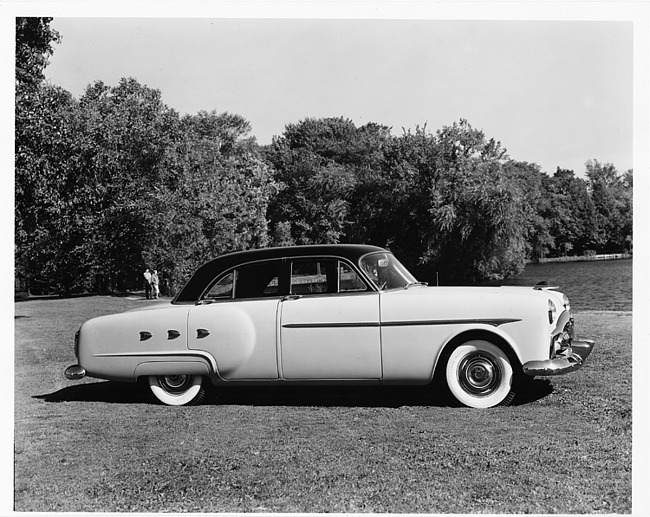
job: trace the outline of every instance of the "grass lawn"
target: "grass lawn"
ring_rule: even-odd
[[[168,407],[157,404],[144,386],[87,379],[75,382],[64,379],[63,370],[75,362],[72,337],[81,323],[89,318],[151,303],[137,298],[92,297],[61,300],[34,300],[15,303],[15,510],[39,512],[332,512],[457,513],[631,513],[632,415],[632,314],[628,312],[585,312],[575,314],[578,336],[596,339],[596,347],[584,369],[566,376],[537,380],[511,407],[480,410],[451,407],[430,388],[232,388],[210,392],[204,405],[196,407]]]

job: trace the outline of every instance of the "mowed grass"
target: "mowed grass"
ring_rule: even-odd
[[[597,340],[597,346],[584,369],[570,375],[536,381],[511,407],[480,410],[453,407],[430,387],[388,388],[233,388],[211,391],[205,404],[197,407],[167,407],[155,403],[145,386],[86,379],[74,382],[65,380],[63,370],[75,362],[72,336],[82,322],[91,317],[153,303],[138,298],[90,297],[61,300],[38,300],[15,303],[15,510],[41,512],[318,512],[471,513],[631,513],[632,391],[632,315],[628,312],[578,312],[575,316],[579,335]]]

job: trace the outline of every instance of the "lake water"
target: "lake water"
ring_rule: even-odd
[[[515,277],[496,282],[490,282],[490,285],[508,285],[531,286],[541,281],[547,281],[549,285],[556,286],[569,297],[573,310],[577,312],[581,310],[613,310],[628,311],[632,310],[632,300],[633,282],[632,278],[633,264],[633,259],[612,260],[534,264],[528,264],[523,273]]]

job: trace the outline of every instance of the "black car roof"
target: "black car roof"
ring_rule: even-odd
[[[202,293],[208,283],[220,273],[238,265],[254,261],[282,258],[289,258],[305,256],[334,256],[346,259],[356,264],[362,256],[372,252],[387,251],[377,246],[362,244],[323,244],[321,245],[311,245],[263,248],[236,252],[220,256],[204,264],[197,270],[174,300],[174,302],[183,302],[196,301]]]

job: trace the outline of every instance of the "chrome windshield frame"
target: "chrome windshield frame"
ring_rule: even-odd
[[[384,291],[396,289],[404,289],[411,285],[421,284],[417,280],[408,270],[392,253],[383,251],[369,253],[363,256],[359,260],[359,268],[374,287],[379,291]]]

